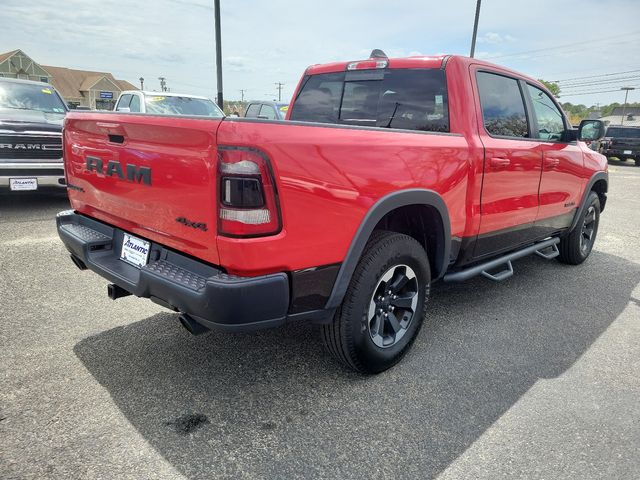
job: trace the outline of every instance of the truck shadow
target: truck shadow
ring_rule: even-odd
[[[434,285],[429,319],[410,353],[397,367],[377,377],[364,377],[344,370],[324,353],[314,326],[299,324],[253,334],[232,335],[213,332],[194,338],[179,327],[175,314],[161,314],[87,338],[76,345],[75,353],[139,433],[182,474],[191,479],[227,478],[362,477],[379,476],[397,478],[431,478],[443,471],[540,379],[556,377],[566,371],[613,322],[630,301],[631,292],[640,281],[640,265],[596,251],[585,265],[574,268],[532,257],[515,263],[516,275],[504,284],[495,284],[479,278],[460,285]]]

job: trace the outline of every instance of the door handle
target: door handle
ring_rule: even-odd
[[[560,162],[560,160],[556,158],[545,158],[544,163],[545,167],[547,167],[549,169],[555,168],[555,167],[559,166]]]
[[[510,159],[501,157],[495,157],[490,159],[490,164],[492,167],[499,168],[504,168],[510,165]]]

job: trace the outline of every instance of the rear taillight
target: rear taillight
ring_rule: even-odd
[[[266,155],[257,150],[244,147],[238,147],[218,146],[218,233],[225,236],[238,237],[251,237],[277,234],[281,228],[280,212],[276,187],[270,163]]]

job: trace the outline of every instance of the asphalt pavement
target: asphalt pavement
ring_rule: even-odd
[[[534,256],[514,262],[515,276],[500,284],[479,278],[457,285],[434,284],[428,319],[410,353],[398,366],[378,376],[361,376],[342,368],[324,352],[317,327],[301,323],[251,334],[210,333],[194,338],[181,327],[176,315],[146,300],[129,297],[113,301],[106,297],[106,280],[73,266],[55,232],[55,212],[69,207],[63,195],[0,195],[0,479],[36,479],[387,478],[495,479],[500,478],[640,479],[640,168],[611,161],[609,198],[593,253],[586,263],[575,268]]]

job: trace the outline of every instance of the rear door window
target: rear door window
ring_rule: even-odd
[[[365,70],[313,75],[307,79],[292,107],[291,120],[368,126],[384,128],[444,132],[449,132],[449,121],[445,72],[439,69],[389,69],[387,70]]]
[[[260,104],[250,104],[246,112],[245,117],[257,118],[259,114],[260,108]]]
[[[129,108],[129,106],[132,96],[131,94],[125,94],[123,95],[122,95],[118,103],[116,110],[118,111],[122,109],[123,108]]]
[[[477,82],[485,128],[489,134],[496,136],[517,137],[529,137],[529,131],[523,96],[517,80],[497,74],[485,72],[477,72]]]
[[[276,113],[273,107],[269,105],[262,105],[261,109],[260,110],[260,117],[266,118],[269,119],[276,119]]]
[[[140,98],[139,96],[134,94],[135,95],[132,95],[131,101],[129,105],[130,111],[134,113],[139,113],[141,110],[140,106],[141,106]]]

